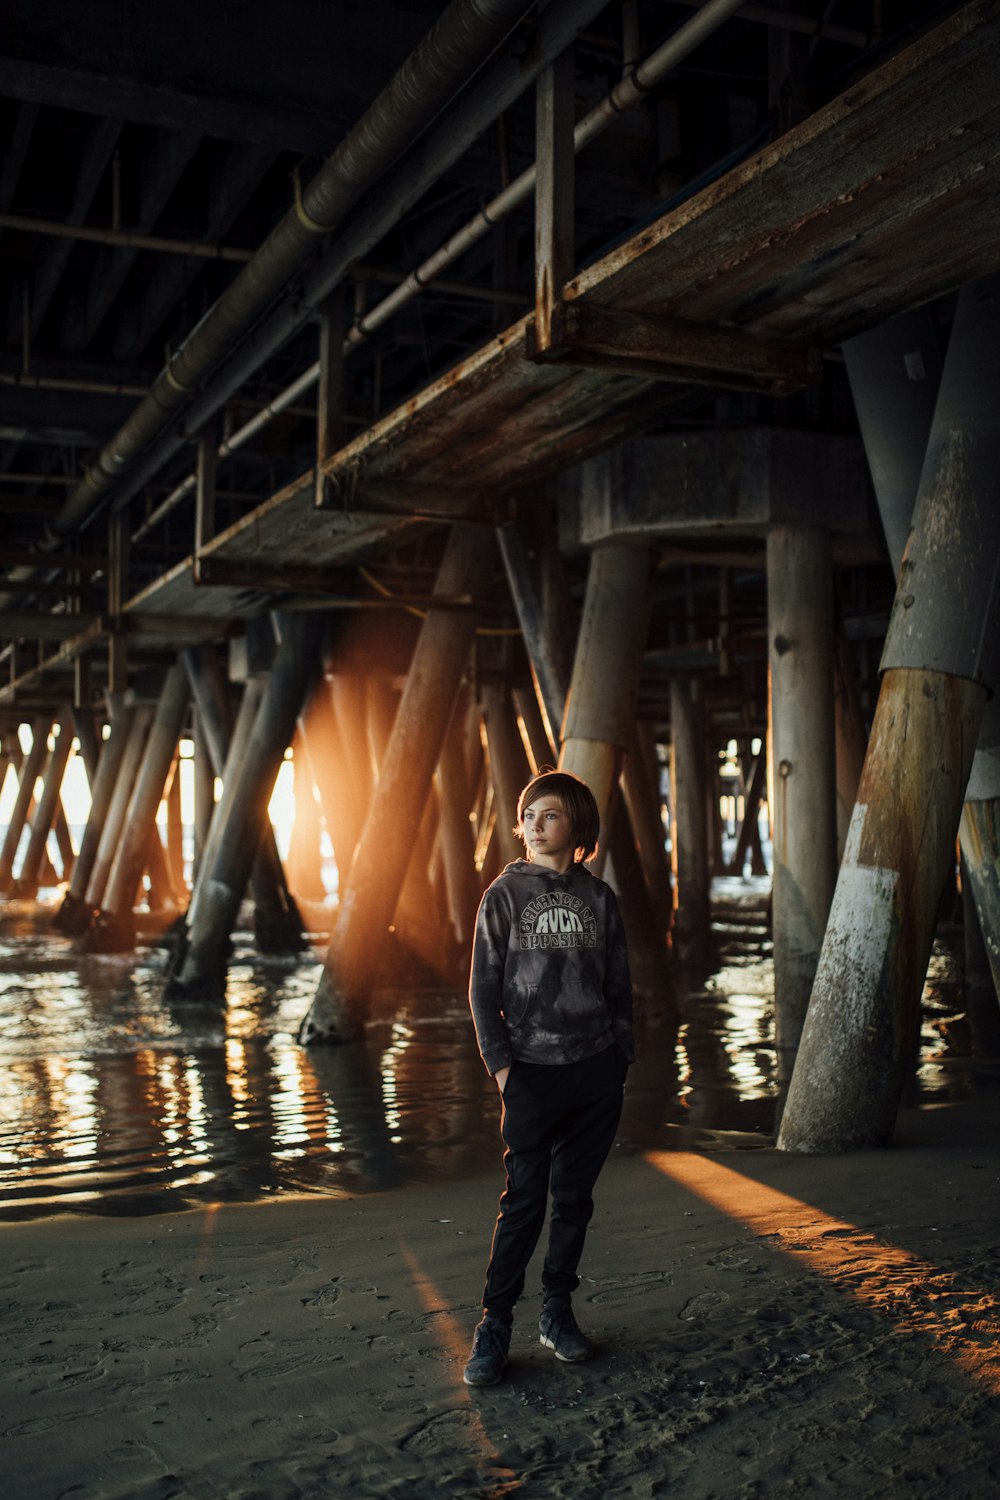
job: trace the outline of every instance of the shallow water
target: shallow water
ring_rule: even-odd
[[[67,939],[46,932],[35,908],[7,903],[0,918],[0,1218],[15,1219],[65,1210],[106,1214],[140,1214],[290,1191],[345,1196],[433,1178],[471,1174],[499,1163],[497,1092],[479,1062],[465,999],[455,991],[384,992],[362,1043],[341,1048],[303,1050],[294,1039],[320,972],[317,960],[262,960],[246,934],[238,934],[225,1005],[166,1004],[162,994],[165,953],[151,946],[122,957],[80,957]],[[770,1144],[775,1096],[770,945],[766,923],[767,881],[733,879],[714,883],[716,967],[684,1000],[680,1026],[647,1002],[637,1016],[638,1060],[630,1075],[618,1151],[677,1145],[737,1149]],[[928,977],[920,1064],[912,1103],[935,1103],[971,1095],[975,1078],[962,1063],[964,1036],[959,963],[947,944],[937,944]]]

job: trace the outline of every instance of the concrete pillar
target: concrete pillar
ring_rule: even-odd
[[[54,922],[55,928],[69,935],[80,935],[89,924],[90,909],[84,899],[97,854],[100,840],[128,741],[135,710],[133,706],[124,704],[116,694],[113,701],[109,735],[98,760],[96,776],[92,782],[92,799],[90,812],[69,886]]]
[[[809,1000],[836,878],[836,805],[832,572],[829,535],[823,530],[781,526],[770,529],[767,546],[770,713],[769,745],[773,799],[773,917],[775,1026],[779,1079],[789,1079]]]
[[[174,900],[179,901],[186,893],[184,850],[184,836],[181,797],[181,780],[179,772],[180,758],[178,751],[167,779],[168,792],[166,801],[167,823],[166,853]]]
[[[233,750],[238,736],[234,733],[221,800],[218,805],[204,865],[189,912],[186,946],[166,986],[169,998],[218,998],[224,994],[231,935],[255,857],[267,824],[267,809],[279,768],[319,661],[320,627],[310,614],[288,614],[281,619],[281,640],[240,760],[234,760]]]
[[[842,858],[861,774],[867,742],[867,733],[862,713],[854,661],[842,629],[836,632],[834,698],[835,745],[837,863]]]
[[[964,867],[976,909],[994,987],[993,1010],[997,1009],[995,994],[1000,993],[1000,699],[995,690],[985,709],[960,821],[960,841]],[[987,1019],[988,1001],[980,1000],[980,1023],[973,1034],[984,1037],[994,1030],[994,1023]]]
[[[995,955],[989,954],[980,922],[968,870],[968,863],[963,854],[961,859],[964,966],[964,989],[973,1053],[990,1058],[1000,1057],[1000,1008],[993,970]]]
[[[763,745],[759,754],[755,757],[748,781],[745,780],[744,813],[733,855],[727,873],[742,878],[747,854],[760,849],[757,827],[761,801],[766,787],[766,751]],[[753,873],[762,873],[752,866]]]
[[[941,363],[938,335],[929,309],[922,308],[896,318],[844,344],[845,361],[874,484],[891,564],[897,578],[901,569],[941,379]],[[1000,865],[1000,805],[989,807],[999,792],[996,762],[1000,730],[992,700],[984,712],[983,727],[970,775],[973,805],[960,819],[960,844],[972,887],[972,893],[996,991],[1000,993],[1000,910],[995,897],[996,870]],[[974,1035],[985,1037],[994,1027],[981,1014]],[[988,1003],[981,995],[976,998],[980,1008]],[[995,277],[982,286],[995,286]]]
[[[32,721],[32,743],[22,765],[19,784],[6,834],[0,852],[0,894],[10,894],[13,886],[13,868],[24,828],[34,796],[35,785],[44,764],[47,752],[47,743],[52,721],[48,714],[40,714]]]
[[[222,838],[223,822],[219,816],[227,786],[232,786],[238,778],[244,761],[267,685],[267,675],[257,674],[247,678],[229,740],[217,737],[218,726],[209,713],[202,717],[207,729],[210,724],[209,738],[217,773],[222,783],[222,796],[215,806],[198,876],[193,889],[186,918],[185,931],[178,952],[178,968],[187,947],[187,935],[197,918],[199,906],[209,885]],[[252,852],[248,851],[248,863],[256,860],[257,845]],[[223,757],[220,768],[218,758],[220,751]]]
[[[706,821],[704,816],[705,782],[703,715],[701,699],[695,696],[697,685],[689,679],[679,678],[671,683],[671,775],[673,818],[672,833],[672,860],[676,885],[676,909],[674,919],[675,948],[682,962],[698,965],[705,961],[709,945],[710,911],[710,884]]]
[[[300,900],[322,901],[325,893],[321,870],[321,854],[322,820],[314,786],[312,772],[303,737],[300,730],[293,741],[294,814],[288,854],[288,875],[290,883]]]
[[[544,766],[554,766],[557,758],[555,749],[549,739],[534,682],[513,688],[512,695],[515,709],[523,725],[533,764],[532,774]]]
[[[441,845],[450,920],[457,942],[467,949],[471,944],[480,893],[479,881],[475,866],[475,841],[470,812],[472,802],[465,759],[463,714],[457,709],[444,742],[435,776],[440,810]]]
[[[153,708],[147,704],[135,707],[128,729],[127,741],[123,749],[104,821],[99,833],[97,846],[83,899],[88,922],[91,914],[101,907],[106,885],[119,840],[153,715]]]
[[[639,862],[652,907],[656,930],[662,942],[669,940],[673,919],[673,894],[658,795],[649,775],[647,761],[636,732],[625,763],[622,781],[624,799],[630,825],[634,834]]]
[[[97,777],[101,752],[101,742],[97,732],[94,713],[89,710],[74,706],[72,711],[74,728],[79,744],[79,751],[85,770],[89,788],[93,791]],[[87,659],[81,656],[80,661]]]
[[[475,613],[431,608],[422,626],[353,865],[317,993],[298,1035],[303,1043],[340,1042],[361,1029],[364,1002],[377,975],[378,962],[420,826],[429,787],[440,756],[474,638]],[[483,597],[496,549],[492,535],[475,525],[454,525],[435,581],[435,592],[453,597],[465,595],[471,602]]]
[[[987,693],[996,676],[1000,510],[995,479],[1000,465],[1000,437],[991,406],[1000,383],[1000,277],[960,294],[920,483],[912,531],[902,566],[882,662],[883,680],[852,823],[778,1141],[784,1150],[821,1152],[884,1144],[890,1139],[904,1079],[917,1041],[920,998],[943,885],[954,860],[954,843]]]
[[[493,783],[496,814],[495,838],[499,841],[501,861],[506,863],[523,857],[523,846],[514,832],[518,796],[531,777],[522,742],[516,726],[514,710],[507,689],[500,684],[483,684],[480,697]]]
[[[653,556],[647,548],[630,543],[613,543],[592,551],[586,594],[563,723],[559,768],[577,774],[589,784],[601,812],[602,828],[608,828],[617,798],[618,777],[634,732],[637,698],[652,602]]]
[[[14,890],[17,896],[30,899],[36,896],[39,884],[39,875],[49,833],[52,829],[74,734],[71,709],[66,708],[56,722],[56,733],[53,748],[49,755],[43,779],[43,789],[34,814],[28,843]]]
[[[338,878],[338,889],[342,889],[348,877],[363,819],[364,809],[357,806],[354,785],[334,707],[332,683],[322,679],[317,686],[299,723],[301,737],[319,795],[328,834],[332,843]]]
[[[497,536],[504,565],[535,682],[538,701],[544,716],[547,740],[558,749],[576,642],[576,614],[558,548],[558,525],[553,497],[533,494],[518,521],[498,529]]]
[[[264,688],[264,677],[251,677],[246,685],[235,732],[233,728],[227,686],[215,652],[208,648],[197,650],[189,647],[181,656],[216,774],[223,780],[239,773]],[[302,947],[302,923],[285,878],[270,821],[266,820],[252,863],[250,878],[254,903],[254,928],[256,945],[261,952],[296,953]],[[193,920],[199,886],[196,881],[181,943],[185,942]],[[216,848],[221,824],[213,846],[210,826],[205,846]]]
[[[192,890],[197,879],[215,806],[215,769],[207,739],[206,729],[200,713],[195,709],[194,718],[194,761],[193,765],[194,815],[194,853],[192,877]]]
[[[168,670],[146,742],[126,813],[121,836],[109,874],[101,908],[95,915],[84,941],[85,951],[106,953],[123,951],[135,945],[134,907],[136,892],[146,864],[151,839],[158,839],[155,823],[157,811],[175,761],[177,745],[189,704],[189,686],[183,667],[178,664]]]
[[[558,767],[579,774],[591,786],[602,812],[601,850],[592,868],[598,869],[610,852],[629,944],[636,987],[674,1007],[677,1002],[662,929],[654,915],[652,896],[644,881],[633,878],[640,867],[628,810],[616,797],[618,774],[635,732],[635,706],[652,596],[652,558],[647,549],[629,544],[598,549],[592,556],[584,612],[575,652],[572,647],[574,612],[558,550],[552,513],[540,504],[533,508],[532,523],[500,530],[501,550],[540,702],[548,726],[564,739]],[[493,872],[484,864],[484,883]]]

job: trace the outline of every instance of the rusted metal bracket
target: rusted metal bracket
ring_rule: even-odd
[[[746,331],[684,321],[658,313],[614,310],[588,301],[557,302],[551,313],[551,347],[540,348],[532,328],[527,333],[527,357],[537,363],[555,363],[608,370],[682,383],[782,394],[818,383],[822,372],[822,353],[817,347],[797,348],[774,344]]]

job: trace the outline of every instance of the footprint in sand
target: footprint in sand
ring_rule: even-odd
[[[730,1300],[727,1294],[719,1292],[706,1292],[696,1296],[685,1303],[678,1314],[678,1318],[683,1321],[699,1321],[710,1318],[720,1311]]]
[[[414,1451],[431,1454],[443,1453],[451,1455],[465,1451],[470,1443],[474,1444],[481,1440],[482,1430],[479,1415],[468,1408],[455,1408],[441,1412],[421,1423],[398,1443],[400,1451]]]
[[[671,1286],[673,1282],[669,1274],[662,1273],[644,1273],[626,1278],[597,1292],[588,1299],[592,1303],[601,1305],[618,1306],[636,1298],[647,1295],[650,1290],[658,1286]]]

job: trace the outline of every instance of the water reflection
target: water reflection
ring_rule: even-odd
[[[293,1038],[315,987],[319,963],[263,959],[238,943],[226,1006],[169,1005],[162,998],[164,957],[154,949],[127,958],[78,958],[61,937],[44,934],[8,906],[0,939],[0,1217],[17,1218],[63,1210],[133,1214],[289,1191],[349,1196],[413,1181],[470,1174],[499,1162],[498,1101],[478,1059],[464,995],[429,991],[385,992],[361,1045],[305,1052]],[[776,1098],[766,880],[718,881],[716,893],[716,967],[686,998],[678,1026],[653,1005],[641,1006],[638,1022],[639,1059],[630,1076],[619,1150],[649,1150],[675,1145],[752,1146],[769,1143]],[[953,948],[938,944],[928,980],[918,1093],[921,1099],[964,1098],[976,1087],[973,1069],[956,1066],[962,1034],[960,970]]]

